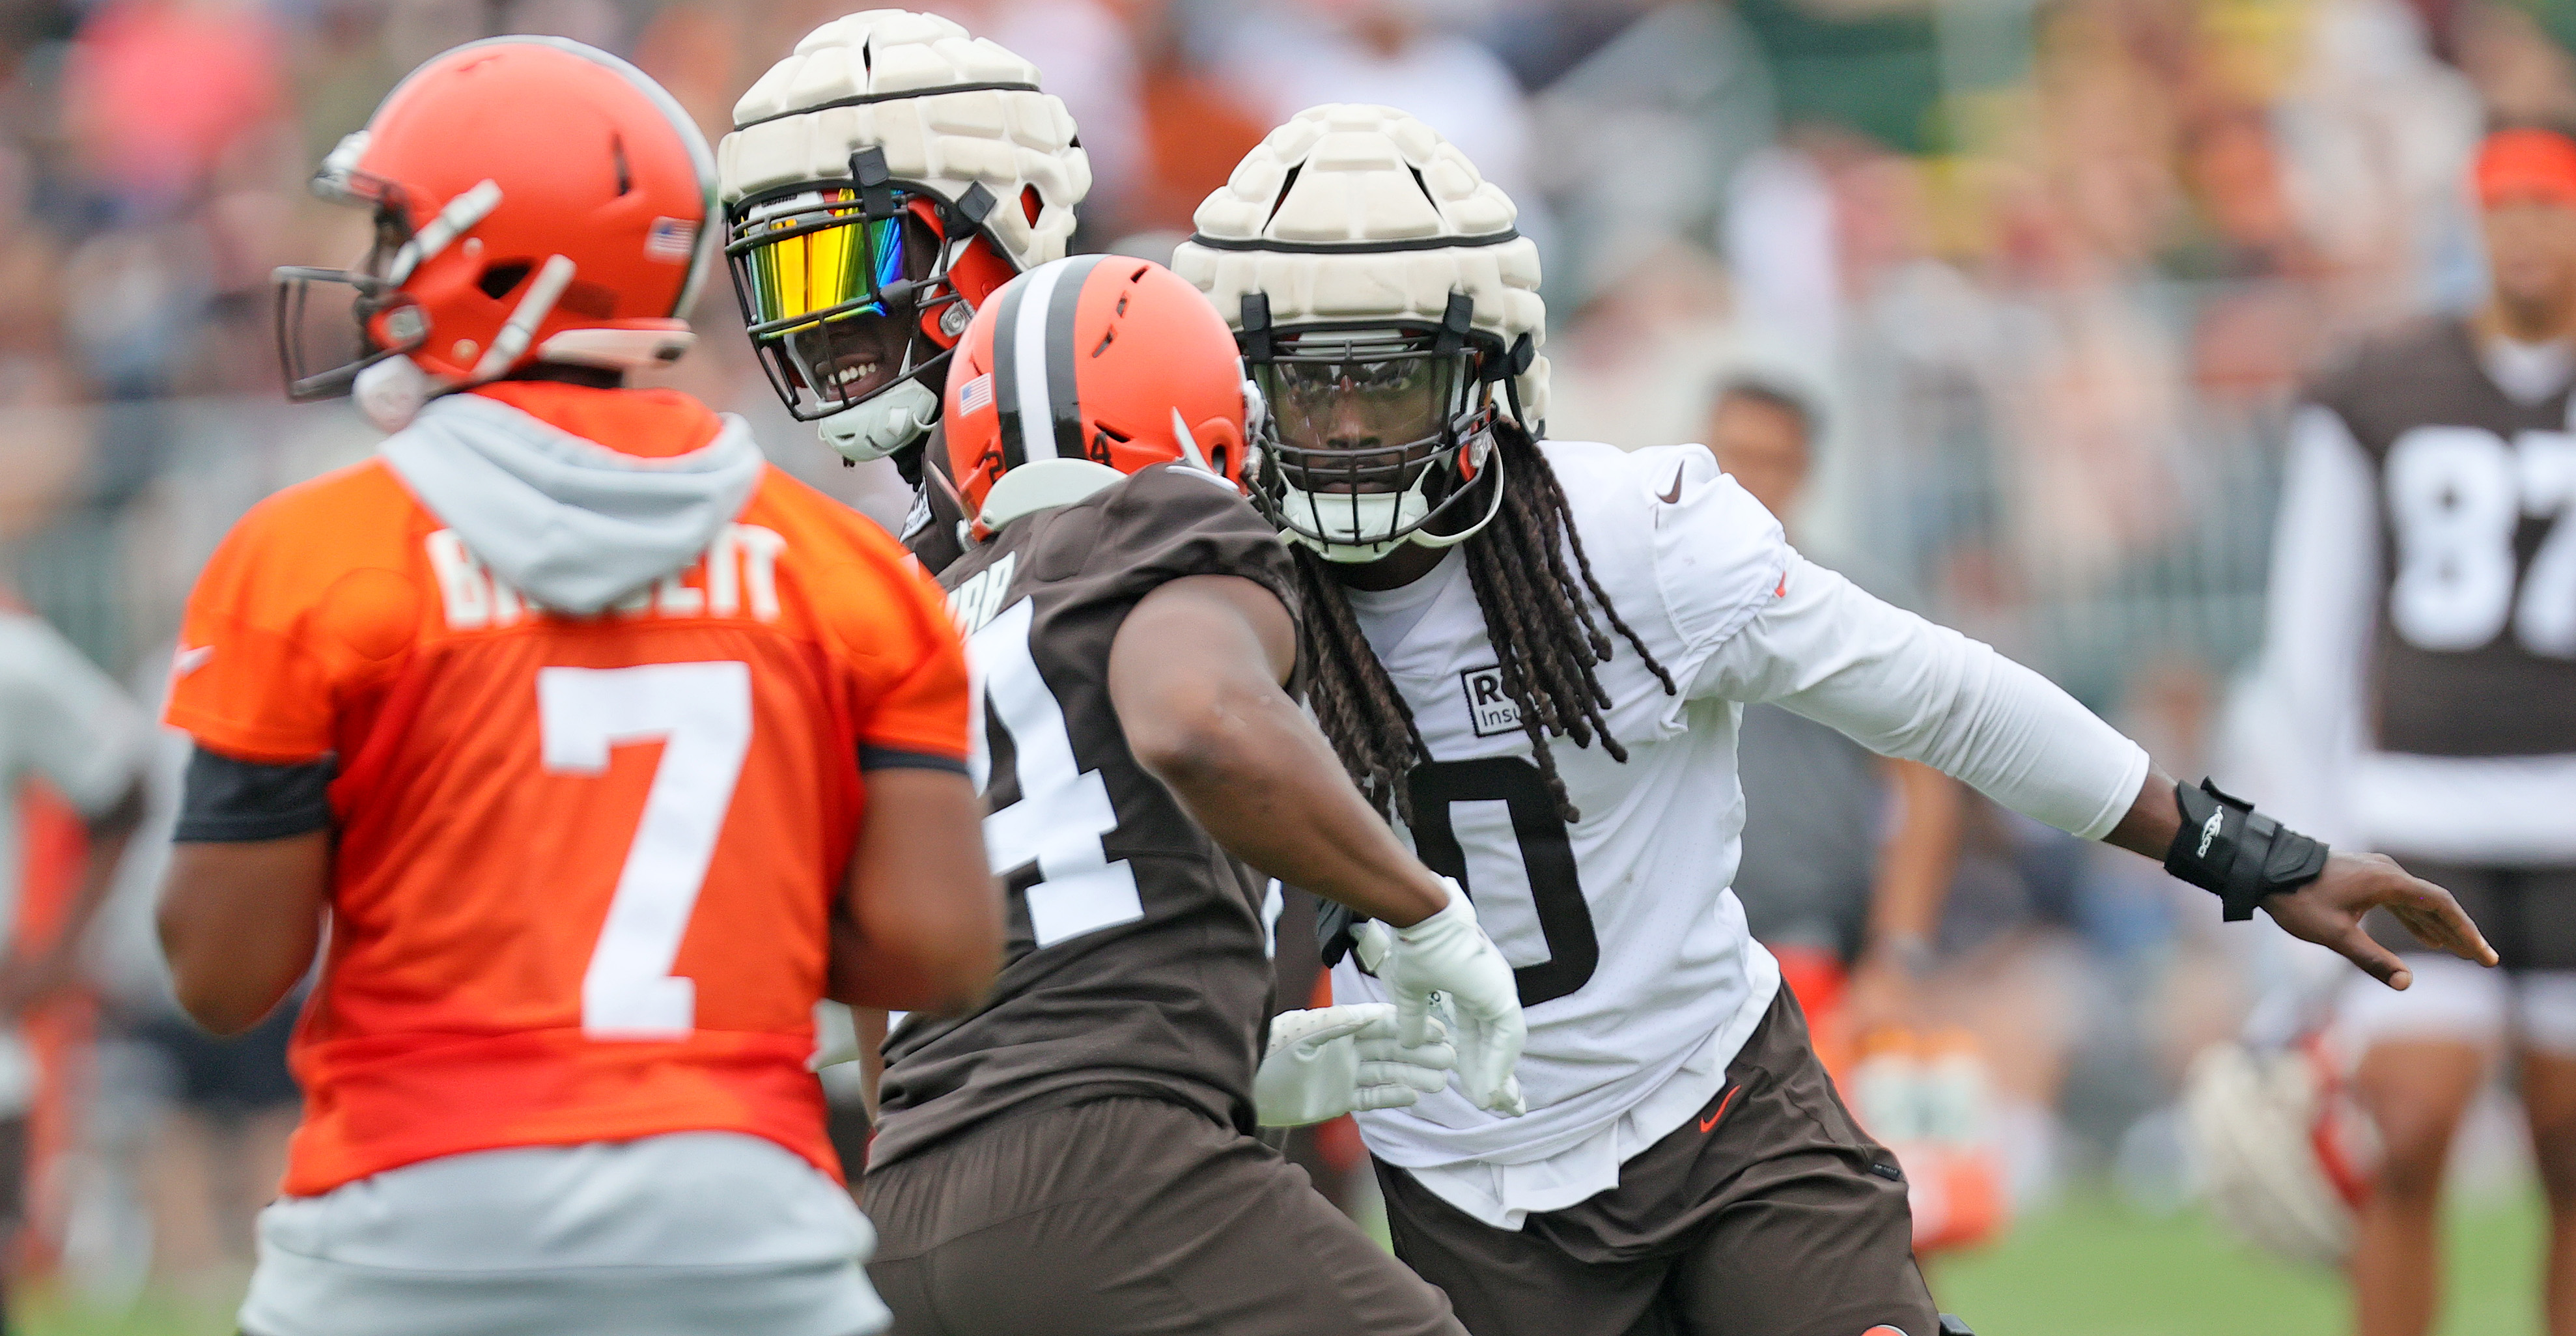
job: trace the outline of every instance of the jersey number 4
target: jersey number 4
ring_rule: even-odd
[[[543,765],[550,773],[598,775],[606,772],[614,746],[661,740],[665,745],[582,983],[582,1026],[593,1039],[654,1041],[684,1038],[695,1029],[695,982],[671,973],[707,874],[753,736],[750,668],[741,661],[657,664],[611,669],[545,667],[537,677]]]
[[[2424,649],[2465,652],[2489,644],[2510,622],[2521,645],[2533,654],[2576,658],[2576,521],[2576,435],[2552,431],[2523,432],[2511,446],[2491,430],[2458,426],[2424,426],[2408,431],[2391,446],[2386,465],[2386,488],[2396,543],[2396,575],[2390,592],[2390,623],[2406,641]],[[2525,517],[2555,517],[2552,526],[2517,583],[2516,534]]]
[[[1521,1005],[1528,1007],[1572,994],[1588,982],[1599,965],[1597,933],[1580,882],[1569,834],[1537,766],[1516,756],[1419,764],[1409,775],[1417,852],[1426,866],[1455,880],[1475,896],[1453,808],[1468,803],[1507,816],[1531,893],[1532,910],[1550,957],[1544,962],[1514,969]],[[1502,915],[1510,911],[1487,897],[1478,900],[1490,928],[1503,926]]]
[[[1066,939],[1141,919],[1144,911],[1132,865],[1108,859],[1103,838],[1116,830],[1118,819],[1103,775],[1079,767],[1061,705],[1039,671],[1029,640],[1034,614],[1033,602],[1025,598],[975,630],[968,643],[974,698],[969,772],[979,791],[990,791],[991,749],[986,730],[987,709],[1009,736],[1019,798],[989,814],[983,826],[990,867],[1005,879],[1034,863],[1040,879],[1022,892],[1036,948],[1043,949]]]

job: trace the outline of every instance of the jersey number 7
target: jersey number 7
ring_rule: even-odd
[[[605,774],[613,747],[661,739],[665,745],[582,983],[582,1026],[588,1038],[663,1042],[687,1037],[695,1027],[695,981],[670,974],[709,868],[753,734],[750,670],[743,662],[698,662],[601,669],[545,666],[537,675],[543,766],[551,774]]]

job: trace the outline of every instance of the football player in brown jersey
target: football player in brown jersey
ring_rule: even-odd
[[[1241,491],[1257,408],[1223,321],[1185,280],[1143,259],[1089,255],[1040,266],[1000,290],[966,330],[949,373],[945,440],[967,514],[966,552],[940,576],[968,645],[979,699],[971,772],[992,808],[984,833],[1009,901],[1007,960],[988,1003],[964,1018],[908,1017],[892,1031],[864,1198],[881,1235],[874,1272],[903,1336],[1157,1332],[1460,1334],[1443,1298],[1370,1241],[1253,1134],[1257,1122],[1296,1123],[1407,1103],[1443,1088],[1452,1062],[1464,1095],[1487,1113],[1516,1114],[1520,1014],[1511,971],[1458,889],[1411,856],[1363,798],[1291,694],[1302,680],[1295,574],[1286,548]],[[1279,895],[1275,876],[1396,925],[1382,943],[1391,1003],[1293,1014],[1272,1025],[1267,933]],[[1449,999],[1453,1059],[1424,1012],[1432,990]]]
[[[2432,1324],[2439,1269],[2438,1199],[2453,1133],[2495,1060],[2513,1057],[2553,1222],[2547,1297],[2549,1331],[2576,1334],[2576,766],[2576,358],[2576,140],[2554,130],[2515,127],[2488,136],[2473,169],[2491,281],[2489,298],[2470,317],[2430,317],[2364,342],[2313,385],[2295,420],[2271,582],[2260,713],[2293,732],[2279,787],[2284,812],[2342,844],[2383,851],[2451,891],[2487,932],[2504,965],[2500,972],[2422,952],[2390,923],[2376,925],[2381,942],[2402,951],[2416,982],[2406,993],[2355,987],[2343,995],[2338,1020],[2362,1051],[2354,1088],[2385,1144],[2375,1184],[2358,1210],[2351,1261],[2359,1330],[2369,1336],[2418,1336]]]

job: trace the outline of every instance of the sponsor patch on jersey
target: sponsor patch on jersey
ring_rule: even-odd
[[[1523,728],[1518,704],[1503,689],[1502,676],[1498,665],[1461,671],[1460,679],[1474,733],[1480,738],[1518,732]]]
[[[644,253],[648,259],[666,263],[687,263],[692,256],[699,226],[689,220],[662,216],[653,221],[644,246]]]

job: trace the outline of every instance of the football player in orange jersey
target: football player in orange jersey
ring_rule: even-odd
[[[1159,264],[1086,255],[1040,266],[1000,289],[965,329],[946,389],[946,446],[969,522],[966,553],[940,576],[972,656],[980,701],[973,767],[988,800],[987,854],[1007,885],[1010,943],[991,1001],[967,1017],[910,1017],[887,1039],[882,1122],[870,1154],[865,1196],[883,1245],[872,1270],[904,1336],[1038,1336],[1187,1331],[1249,1336],[1463,1336],[1438,1293],[1407,1272],[1251,1135],[1257,1122],[1289,1125],[1411,1102],[1456,1076],[1482,1110],[1516,1114],[1520,1017],[1511,971],[1460,892],[1410,855],[1363,799],[1297,702],[1297,602],[1288,552],[1241,492],[1256,405],[1221,319],[1191,286]],[[1265,928],[1276,911],[1274,875],[1396,925],[1369,949],[1393,1003],[1272,1016]],[[1424,1014],[1434,989],[1450,1000],[1454,1051]]]
[[[292,1053],[308,1101],[240,1321],[250,1336],[686,1332],[863,1336],[886,1320],[860,1269],[873,1237],[842,1188],[809,1055],[817,1001],[962,1011],[993,979],[1001,922],[966,770],[968,681],[961,646],[932,587],[873,524],[766,466],[742,423],[674,392],[621,389],[622,373],[676,358],[692,339],[681,317],[710,261],[711,153],[664,91],[615,57],[553,38],[502,38],[450,50],[412,73],[324,165],[316,189],[373,211],[378,245],[360,271],[282,270],[280,324],[298,399],[350,390],[391,436],[378,457],[278,494],[239,523],[202,573],[186,616],[167,717],[196,743],[160,922],[179,1000],[211,1030],[238,1032],[270,1010],[329,944]],[[318,292],[353,293],[361,356],[325,371],[301,354]]]

